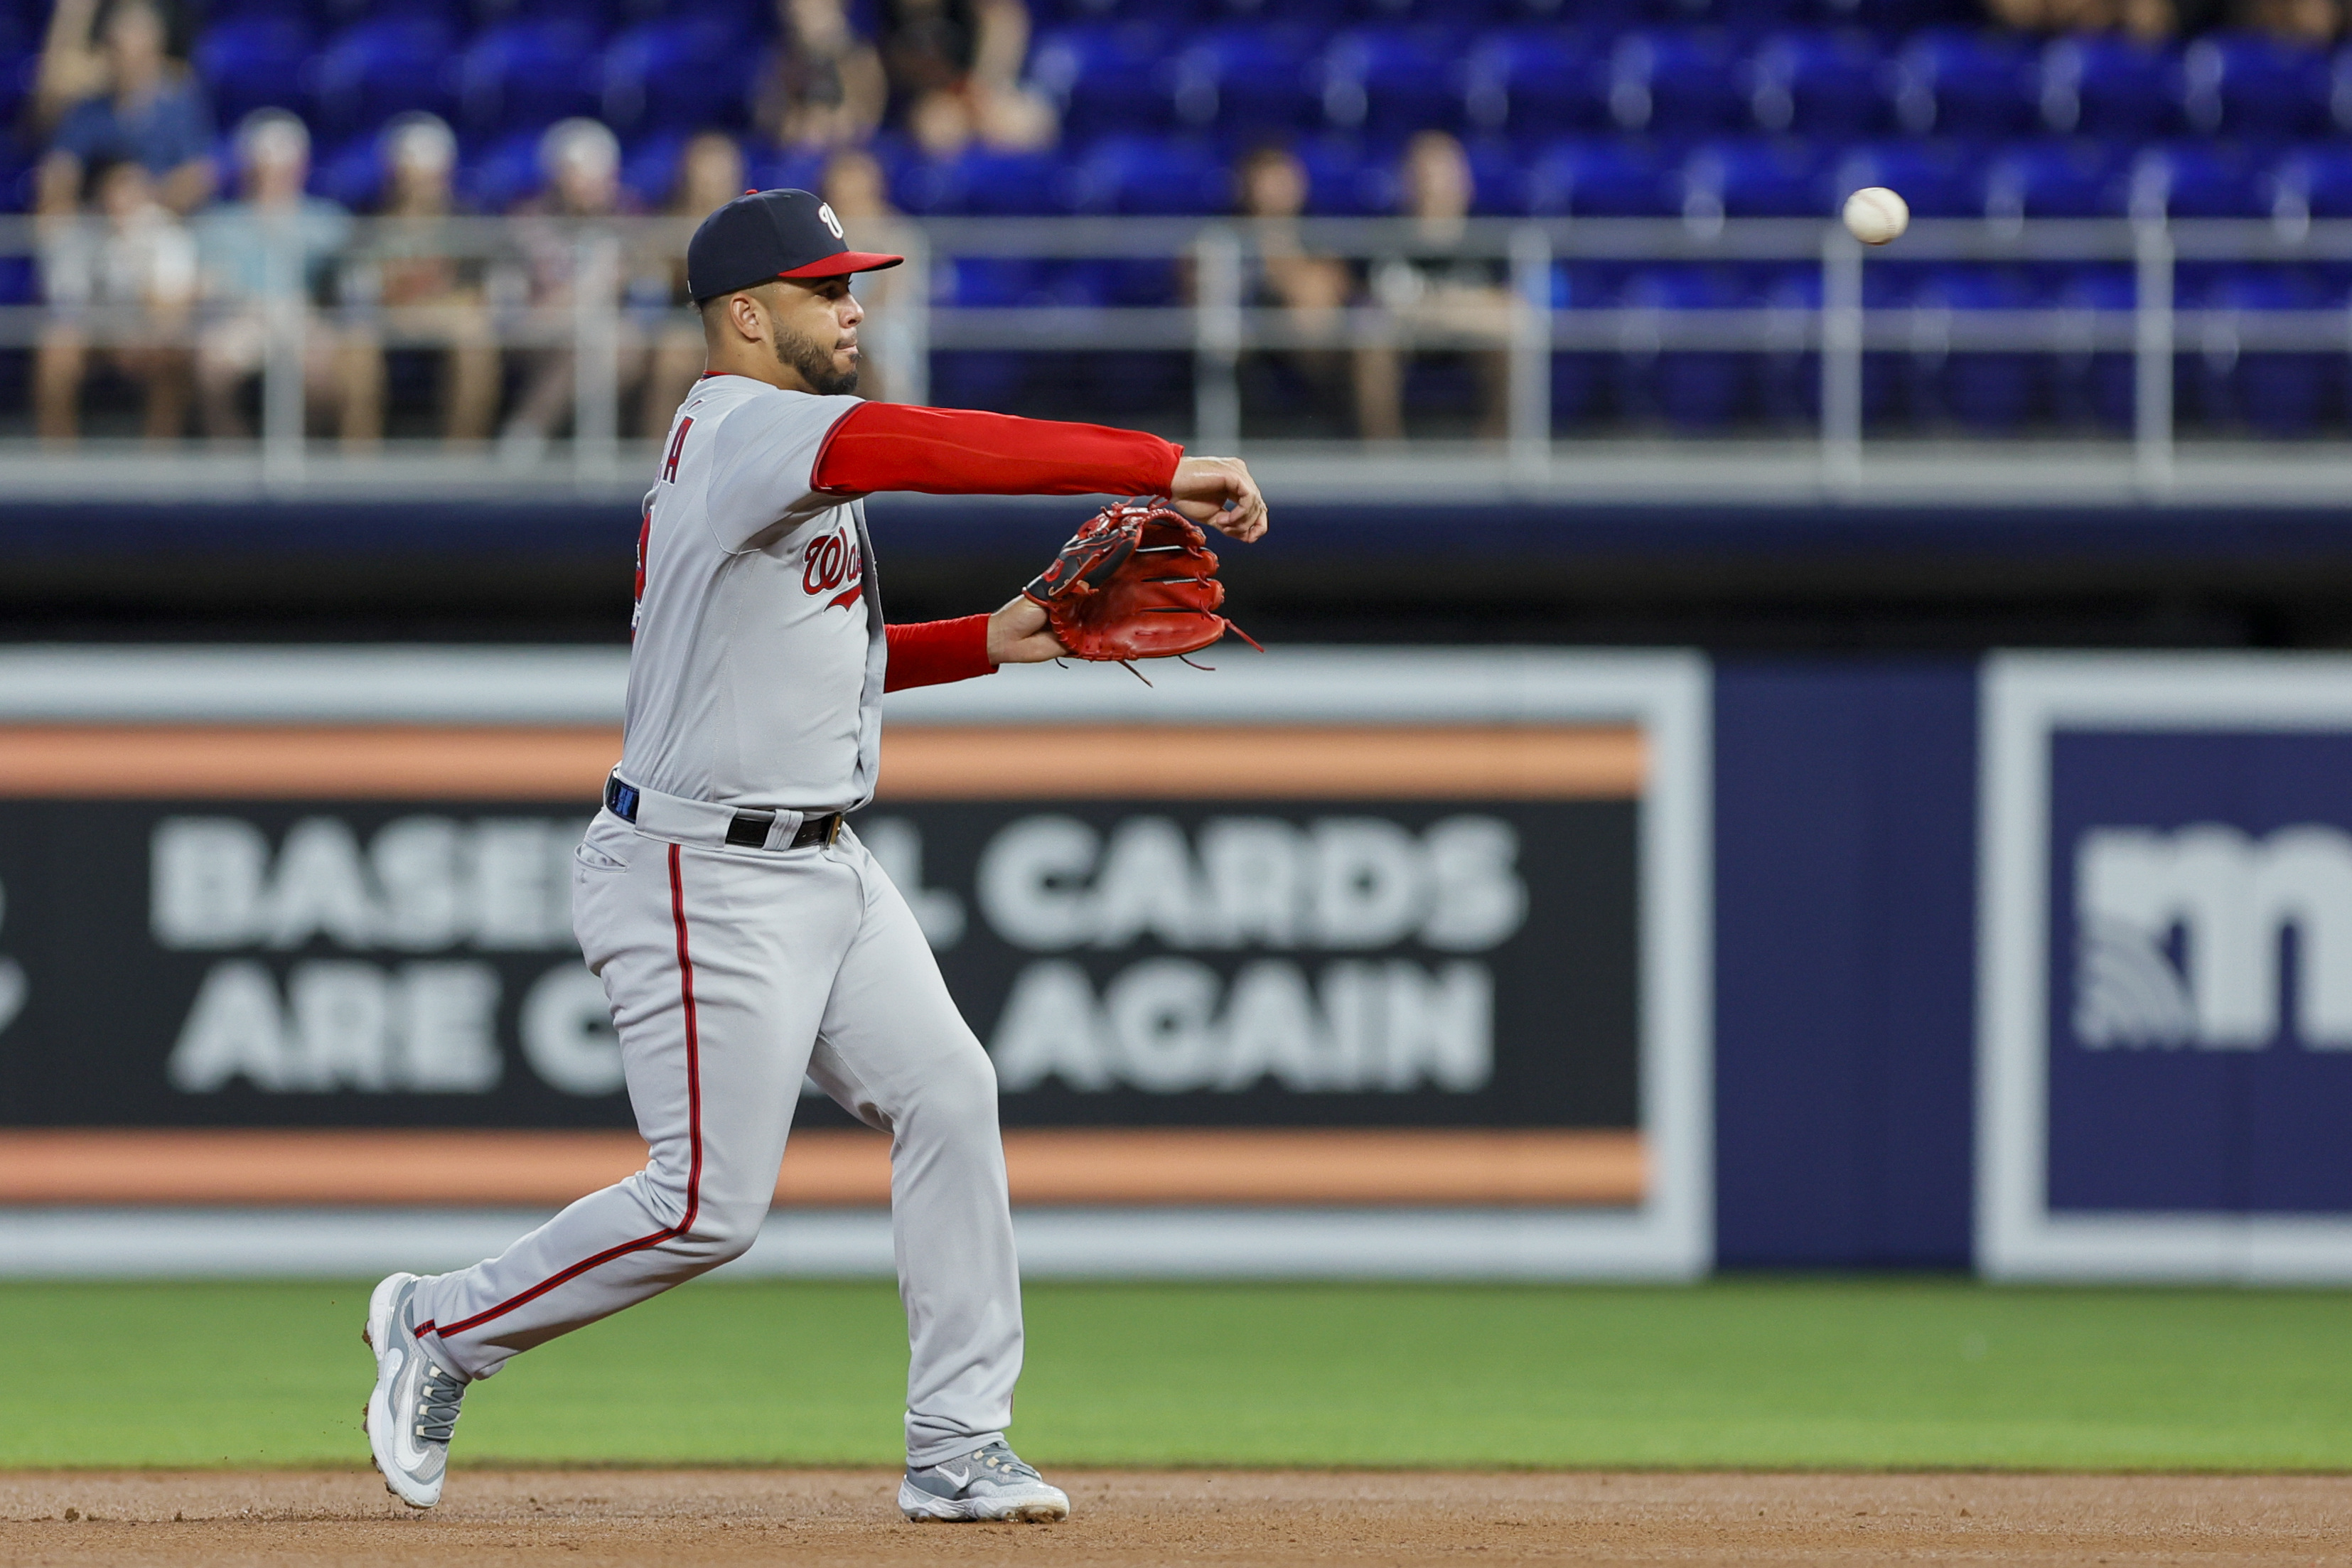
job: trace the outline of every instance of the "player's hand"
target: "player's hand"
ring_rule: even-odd
[[[1017,596],[989,617],[985,652],[991,663],[998,665],[1041,662],[1066,656],[1069,650],[1050,631],[1045,608],[1024,596]]]
[[[1242,459],[1188,456],[1179,462],[1171,489],[1171,499],[1176,510],[1193,521],[1246,543],[1263,537],[1268,526],[1266,505],[1257,485]]]

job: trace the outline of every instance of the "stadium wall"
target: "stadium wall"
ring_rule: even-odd
[[[1418,848],[1470,924],[1279,946],[1290,993],[1321,1000],[1378,971],[1432,1017],[1442,995],[1492,997],[1478,1095],[1442,1027],[1404,1094],[1315,1075],[1237,1096],[1167,1060],[1150,1084],[1034,1028],[1009,1123],[1031,1258],[1049,1271],[1677,1276],[1706,1268],[1968,1268],[2018,1278],[2352,1279],[2352,1192],[2337,1135],[2352,1089],[2352,660],[2328,655],[2137,653],[1852,658],[1299,649],[1148,690],[1113,669],[1017,674],[901,705],[897,791],[867,827],[948,925],[1006,920],[981,886],[982,847],[1071,821],[1124,861],[1135,921],[1171,920],[1144,851],[1250,826],[1291,844],[1333,829]],[[17,649],[0,680],[1,880],[0,1029],[0,1268],[65,1272],[290,1256],[352,1268],[437,1233],[459,1249],[629,1165],[625,1113],[577,1028],[557,904],[533,879],[610,757],[617,661],[610,651]],[[425,815],[530,862],[504,885],[541,887],[465,938],[273,935],[259,923],[215,930],[149,884],[162,856],[186,870],[225,833],[284,866],[304,822],[311,858]],[[196,1101],[165,1080],[204,987],[292,986],[311,959],[341,984],[361,968],[463,1013],[467,984],[500,992],[510,1077],[493,1097],[305,1093],[398,1069],[432,1092],[480,1068],[479,1041],[431,1062],[279,1059],[293,1094],[255,1094],[247,1058],[182,1061]],[[1222,998],[1252,957],[1213,936],[1068,940],[1032,935],[941,949],[986,1036],[1031,982],[1100,999],[1172,963]],[[887,1262],[878,1151],[811,1106],[768,1266],[825,1271]],[[429,1161],[457,1218],[438,1232],[417,1212],[341,1211],[395,1157]],[[1508,838],[1530,901],[1491,931],[1493,856]],[[1275,780],[1235,793],[1197,768],[1224,753]],[[1568,1037],[1572,1056],[1614,1068],[1562,1079],[1541,1058]],[[302,918],[332,924],[331,878]]]

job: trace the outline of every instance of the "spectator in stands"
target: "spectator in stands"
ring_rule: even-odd
[[[1028,48],[1029,16],[1022,0],[884,0],[882,55],[896,110],[917,144],[936,157],[952,154],[975,140],[1009,150],[1050,146],[1059,132],[1052,109],[1018,81]]]
[[[1988,12],[2000,25],[2026,31],[2054,33],[2085,33],[2119,29],[2150,43],[2205,30],[2223,21],[2224,0],[1988,0]],[[2292,4],[2318,6],[2333,11],[2336,0],[2288,0]]]
[[[390,121],[379,142],[386,178],[378,223],[345,270],[346,291],[370,308],[345,327],[347,437],[371,443],[383,434],[387,376],[383,343],[385,324],[375,309],[399,312],[395,325],[404,335],[425,334],[442,350],[441,406],[444,437],[452,443],[485,442],[493,428],[499,392],[499,360],[479,260],[453,256],[446,222],[454,212],[453,183],[457,144],[448,125],[429,112],[413,112]]]
[[[2338,0],[2252,0],[2246,8],[2246,21],[2252,26],[2300,43],[2322,47],[2334,41],[2344,27],[2344,12]]]
[[[70,442],[79,434],[79,396],[95,336],[105,363],[143,389],[145,436],[152,441],[174,440],[184,432],[188,406],[188,353],[182,342],[198,282],[197,247],[176,215],[158,201],[154,179],[142,163],[126,159],[88,164],[94,216],[85,223],[58,218],[44,226],[41,258],[44,287],[51,312],[38,341],[35,372],[36,427],[44,441]]]
[[[200,412],[206,433],[215,437],[248,437],[253,427],[242,405],[247,391],[268,363],[277,303],[291,291],[301,325],[302,370],[307,407],[339,410],[347,440],[360,434],[350,422],[354,402],[346,396],[337,331],[316,304],[330,291],[332,269],[351,234],[350,216],[335,203],[305,194],[311,142],[302,121],[284,110],[254,110],[239,126],[234,142],[242,199],[213,208],[196,219],[208,319],[199,336],[196,368]]]
[[[1515,311],[1501,264],[1488,259],[1436,255],[1458,242],[1475,195],[1474,174],[1460,142],[1444,132],[1420,132],[1408,143],[1400,169],[1405,214],[1414,219],[1415,255],[1385,258],[1373,265],[1368,280],[1372,300],[1394,322],[1412,330],[1497,346],[1468,350],[1481,393],[1477,435],[1499,439],[1507,425],[1507,345]],[[1367,440],[1402,439],[1403,353],[1392,348],[1368,348],[1357,352],[1356,373],[1360,420]]]
[[[97,16],[98,49],[90,47],[95,0],[59,0],[50,23],[36,100],[42,118],[55,117],[55,128],[38,171],[38,209],[47,215],[74,212],[91,165],[135,160],[153,177],[161,202],[184,216],[211,197],[216,179],[210,151],[215,129],[202,89],[184,64],[167,56],[167,20],[152,0],[117,0]]]
[[[687,286],[684,258],[686,238],[703,217],[741,194],[745,187],[745,165],[740,149],[732,138],[713,131],[694,136],[683,149],[666,213],[677,220],[677,227],[657,254],[646,257],[636,269],[631,287],[652,342],[652,366],[645,377],[639,417],[640,431],[650,437],[662,435],[701,372],[706,351],[702,327]]]
[[[1336,345],[1344,334],[1343,312],[1356,289],[1348,264],[1334,257],[1313,254],[1303,245],[1298,226],[1309,189],[1306,170],[1288,148],[1269,142],[1247,153],[1234,172],[1241,214],[1253,219],[1252,272],[1244,283],[1246,303],[1255,308],[1281,310],[1300,332]],[[1281,356],[1311,386],[1328,397],[1349,383],[1349,363],[1342,351],[1335,346],[1296,350]]]
[[[540,142],[540,163],[546,188],[518,209],[517,236],[524,253],[530,305],[540,320],[569,333],[580,279],[574,275],[581,253],[573,223],[619,215],[622,204],[619,143],[612,132],[598,121],[576,117],[551,126]],[[527,370],[524,388],[500,435],[501,452],[510,462],[536,462],[557,429],[573,412],[576,364],[570,347],[527,350],[519,354]],[[644,376],[648,357],[643,342],[620,310],[628,268],[617,265],[592,286],[609,290],[614,332],[618,391],[624,397]]]
[[[833,147],[863,143],[880,123],[888,89],[878,55],[871,44],[854,32],[841,0],[777,0],[780,42],[762,83],[755,109],[755,123],[774,142],[784,146]]]
[[[859,395],[877,401],[905,400],[918,371],[910,359],[916,342],[906,311],[920,302],[910,296],[907,268],[860,274],[854,281],[855,294],[868,313],[859,331],[861,346]],[[914,254],[917,247],[888,199],[887,177],[877,159],[860,148],[838,152],[827,163],[819,193],[843,222],[854,229],[853,238],[860,248],[899,254]]]

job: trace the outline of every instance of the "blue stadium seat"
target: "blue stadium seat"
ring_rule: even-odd
[[[459,201],[471,210],[488,214],[502,213],[538,192],[542,182],[538,155],[541,132],[527,130],[509,133],[461,161],[457,185]]]
[[[1096,24],[1118,20],[1139,20],[1159,25],[1178,26],[1197,23],[1214,9],[1206,0],[1030,0],[1029,8],[1033,21],[1037,26]]]
[[[1867,37],[1851,32],[1805,31],[1779,33],[1765,39],[1751,58],[1749,103],[1755,124],[1769,132],[1850,140],[1879,133],[1891,122],[1890,68]]]
[[[1621,37],[1611,57],[1609,103],[1613,121],[1622,130],[1668,137],[1704,136],[1738,129],[1748,121],[1748,108],[1738,84],[1738,65],[1717,36],[1696,30],[1651,29]]]
[[[2013,432],[2034,413],[2042,368],[2036,356],[2004,351],[1947,351],[1925,345],[1914,350],[1908,368],[1914,411],[1928,418],[1941,417],[1986,434]],[[1950,266],[1932,268],[1919,284],[1913,300],[1914,309],[1963,313],[1975,310],[2022,309],[2034,301],[2023,276],[2008,269],[1985,267]]]
[[[2022,36],[1939,26],[1913,37],[1897,56],[1895,104],[1900,123],[1911,133],[1996,140],[2030,132],[2040,121],[2036,62]]]
[[[1042,216],[1066,212],[1066,184],[1058,158],[1051,153],[1002,151],[976,144],[960,155],[964,210],[980,216]]]
[[[829,155],[824,149],[800,148],[780,148],[759,144],[745,147],[747,187],[761,190],[793,188],[814,191],[821,189]]]
[[[1072,192],[1074,210],[1095,214],[1206,215],[1229,211],[1234,199],[1232,173],[1208,144],[1198,140],[1129,134],[1106,138],[1091,147],[1073,169]]]
[[[1358,139],[1338,135],[1327,135],[1303,139],[1292,148],[1308,176],[1307,213],[1316,216],[1386,216],[1395,209],[1398,186],[1393,157],[1371,154]]]
[[[1679,212],[1678,192],[1650,144],[1623,138],[1592,137],[1563,140],[1545,149],[1528,170],[1528,210],[1541,216],[1664,216]]]
[[[2199,414],[2213,426],[2241,424],[2261,435],[2282,437],[2306,435],[2330,413],[2331,373],[2342,364],[2342,353],[2240,350],[2227,323],[2209,321],[2202,331],[2185,336],[2182,346],[2196,348],[2190,374]],[[2297,268],[2249,266],[2223,268],[2195,302],[2209,312],[2246,313],[2321,308],[2325,302],[2314,280]]]
[[[2331,68],[2327,56],[2320,50],[2261,33],[2222,33],[2196,39],[2189,45],[2183,56],[2184,107],[2190,128],[2200,132],[2267,141],[2290,140],[2318,135],[2330,129]]]
[[[760,59],[737,26],[723,17],[692,17],[643,24],[618,34],[604,52],[600,71],[603,118],[623,133],[665,129],[739,128],[747,122],[749,97]]]
[[[1083,141],[1106,133],[1157,129],[1173,121],[1174,68],[1166,61],[1167,39],[1162,29],[1145,22],[1105,20],[1062,27],[1040,34],[1030,54],[1029,82],[1058,107],[1066,137]]]
[[[688,136],[677,131],[661,131],[636,139],[625,147],[619,174],[621,187],[646,211],[658,211],[665,205],[676,183],[679,160]],[[749,188],[768,188],[753,180],[747,159],[746,178]]]
[[[336,202],[355,213],[372,210],[381,198],[385,178],[379,132],[369,132],[352,138],[333,148],[315,152],[309,184],[310,193]]]
[[[2000,218],[2087,217],[2113,215],[2124,211],[2128,184],[2116,164],[2116,150],[2103,143],[2074,140],[2025,142],[2010,148],[1993,160],[1986,173],[1985,213]]]
[[[1463,37],[1456,32],[1444,27],[1390,26],[1350,30],[1336,37],[1321,57],[1321,104],[1325,122],[1336,129],[1385,138],[1400,138],[1423,129],[1460,130],[1464,116]]]
[[[1636,347],[1619,354],[1616,365],[1619,410],[1636,418],[1656,418],[1679,430],[1719,429],[1747,413],[1753,388],[1752,356],[1720,351],[1665,351]],[[1627,277],[1619,295],[1619,306],[1669,313],[1732,308],[1753,303],[1736,273],[1722,268],[1686,263],[1639,268]]]
[[[1752,137],[1703,143],[1685,163],[1679,174],[1684,216],[1699,221],[1725,217],[1828,216],[1834,210],[1819,151],[1807,142]]]
[[[1472,215],[1477,216],[1518,216],[1528,212],[1526,156],[1520,145],[1496,136],[1471,136],[1462,142],[1473,176]]]
[[[1812,347],[1792,346],[1774,349],[1761,357],[1761,389],[1765,418],[1776,424],[1817,422],[1820,411],[1821,371],[1819,352]],[[1822,306],[1822,275],[1818,265],[1778,268],[1760,290],[1765,306],[1786,315],[1790,339],[1800,341]],[[1901,385],[1900,355],[1875,351],[1863,356],[1863,398],[1865,426],[1878,425],[1896,410]],[[1890,309],[1908,302],[1910,270],[1901,267],[1872,265],[1864,269],[1864,302],[1866,310]]]
[[[2044,127],[2055,133],[2133,142],[2174,133],[2183,128],[2181,65],[2177,51],[2119,35],[2093,34],[2058,37],[2043,49],[2040,69],[2041,110]]]
[[[1550,396],[1552,423],[1555,430],[1589,419],[1598,413],[1606,382],[1606,356],[1589,351],[1555,351],[1550,357]],[[1618,280],[1608,268],[1587,263],[1561,262],[1553,265],[1550,306],[1556,311],[1609,306],[1614,302]]]
[[[2084,328],[2082,347],[2067,349],[2053,357],[2051,373],[2053,414],[2063,425],[2102,426],[2113,432],[2131,429],[2135,419],[2137,365],[2131,352],[2093,347],[2088,328],[2100,320],[2117,323],[2133,313],[2137,304],[2137,280],[2128,264],[2100,263],[2073,267],[2054,296],[2053,302],[2073,313]]]
[[[2331,143],[2296,149],[2281,160],[2269,177],[2273,213],[2285,217],[2337,218],[2352,216],[2352,149]]]
[[[2134,216],[2186,218],[2263,217],[2272,216],[2272,200],[2257,171],[2240,149],[2201,141],[2155,144],[2142,149],[2130,168],[2127,210]]]
[[[1181,122],[1197,128],[1215,127],[1232,140],[1304,128],[1320,119],[1319,90],[1312,72],[1313,34],[1298,28],[1268,25],[1231,24],[1212,28],[1198,36],[1175,58],[1173,89],[1174,108]]]
[[[1829,19],[1838,25],[1862,26],[1885,38],[1906,36],[1932,26],[1963,26],[1977,23],[1982,12],[1977,0],[1822,0]]]
[[[335,133],[373,129],[395,113],[423,110],[448,117],[454,110],[450,62],[456,41],[449,26],[430,17],[391,16],[360,21],[340,34],[316,59],[312,67],[313,125]]]
[[[569,116],[594,114],[599,106],[594,60],[597,37],[586,24],[556,20],[522,20],[492,27],[477,37],[457,60],[459,109],[467,130],[488,136],[509,130],[544,126]]]
[[[1901,192],[1914,215],[1920,217],[1980,217],[1985,211],[1984,172],[1980,159],[1952,143],[1907,140],[1855,146],[1846,150],[1832,178],[1832,198],[1840,200],[1855,190],[1877,184]]]
[[[299,73],[313,45],[309,21],[299,16],[257,14],[232,17],[207,27],[191,49],[191,60],[212,101],[214,111],[222,123],[232,124],[260,107],[299,107]]]
[[[1567,29],[1526,27],[1491,33],[1475,42],[1464,58],[1464,102],[1466,122],[1485,132],[1507,133],[1522,141],[1607,127],[1610,123],[1605,63],[1583,36]]]

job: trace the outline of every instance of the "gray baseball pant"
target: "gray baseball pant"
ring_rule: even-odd
[[[1023,1326],[992,1065],[952,1001],[908,904],[853,833],[799,851],[676,843],[648,836],[608,812],[599,814],[574,859],[573,925],[614,1012],[632,1106],[651,1156],[645,1170],[573,1204],[491,1260],[421,1282],[414,1300],[417,1330],[461,1373],[487,1377],[513,1354],[636,1303],[739,1256],[754,1241],[771,1200],[804,1073],[862,1121],[891,1134],[894,1247],[910,1340],[907,1433],[909,1465],[931,1464],[1003,1436],[1022,1362]]]

